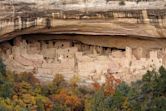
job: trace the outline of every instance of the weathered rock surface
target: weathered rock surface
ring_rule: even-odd
[[[166,44],[166,0],[154,0],[135,2],[137,1],[126,1],[122,4],[121,1],[105,0],[30,0],[26,2],[22,0],[0,0],[0,42],[1,56],[10,70],[18,72],[34,72],[36,77],[37,77],[43,81],[47,81],[52,80],[55,74],[63,74],[66,79],[70,79],[74,74],[79,74],[82,81],[86,81],[95,79],[102,83],[104,81],[103,76],[107,73],[113,74],[122,80],[129,82],[140,79],[147,70],[158,69],[161,65],[166,66],[166,50],[165,52]],[[18,39],[18,37],[23,39]],[[9,40],[9,42],[5,41]]]
[[[13,1],[15,0],[1,0],[0,3],[1,6],[0,11],[1,11],[0,16],[0,36],[1,34],[0,40],[3,41],[19,35],[30,33],[49,33],[53,34],[70,33],[80,34],[103,35],[111,35],[130,36],[138,38],[140,37],[145,39],[150,37],[157,38],[166,38],[166,6],[165,8],[166,3],[164,0],[160,0],[152,1],[150,0],[146,2],[126,1],[124,6],[119,4],[120,1],[111,1],[106,2],[105,0],[49,0],[42,1],[42,0],[37,1],[33,0],[25,2],[21,0]]]

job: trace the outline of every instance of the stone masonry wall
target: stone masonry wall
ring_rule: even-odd
[[[6,65],[9,70],[14,71],[18,73],[25,72],[33,72],[37,78],[38,78],[42,81],[50,81],[54,79],[55,74],[60,74],[64,75],[65,79],[69,80],[75,75],[79,75],[81,79],[81,82],[92,82],[92,80],[96,80],[102,84],[105,80],[103,78],[106,73],[109,73],[114,75],[118,78],[129,83],[136,80],[141,79],[142,75],[146,73],[147,70],[151,70],[153,69],[157,70],[161,65],[165,66],[165,58],[166,54],[165,49],[149,49],[145,51],[142,48],[132,49],[129,46],[122,50],[109,47],[93,46],[84,44],[77,41],[67,40],[57,40],[45,41],[29,40],[15,39],[14,46],[9,42],[4,43],[0,45],[1,55]],[[147,54],[143,53],[147,51]]]

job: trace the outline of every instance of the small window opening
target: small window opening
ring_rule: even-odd
[[[55,45],[55,41],[54,40],[53,45]]]
[[[48,41],[46,41],[46,44],[48,44]]]
[[[72,43],[72,47],[74,47],[74,43]]]

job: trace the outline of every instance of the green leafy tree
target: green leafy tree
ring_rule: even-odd
[[[93,95],[91,102],[92,100],[91,104],[92,102],[92,108],[91,106],[92,110],[93,111],[108,111],[107,106],[108,105],[104,103],[106,103],[105,100],[105,96],[104,89],[102,86],[94,95],[94,97]]]
[[[3,84],[5,82],[6,72],[6,67],[1,58],[0,59],[0,84]]]

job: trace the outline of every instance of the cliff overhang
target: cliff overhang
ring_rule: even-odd
[[[7,40],[14,38],[14,37],[26,34],[33,34],[37,33],[44,34],[74,34],[91,35],[116,36],[129,37],[145,39],[153,38],[158,39],[165,39],[166,35],[166,9],[164,5],[165,1],[153,1],[136,3],[136,2],[127,1],[124,6],[120,6],[118,1],[106,1],[104,0],[99,3],[97,0],[87,1],[86,2],[79,0],[75,0],[75,2],[71,1],[60,1],[56,1],[51,2],[45,1],[32,2],[32,1],[27,2],[23,2],[20,0],[17,2],[10,2],[6,0],[2,0],[0,6],[1,4],[0,25],[0,42]]]

